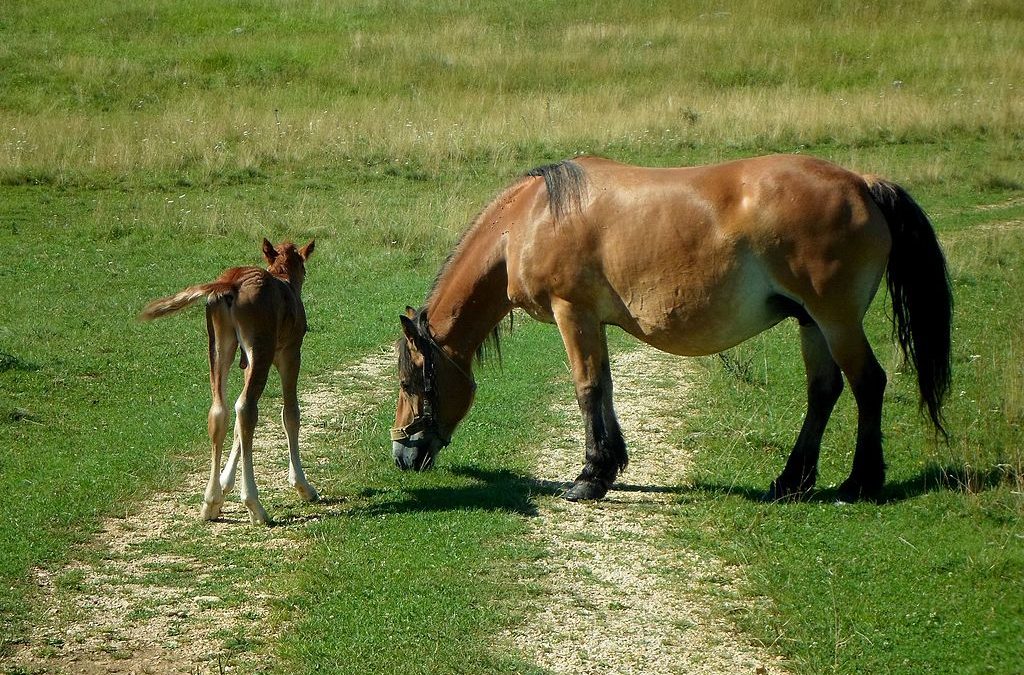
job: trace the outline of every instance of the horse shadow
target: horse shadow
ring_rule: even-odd
[[[961,466],[929,464],[913,476],[899,480],[887,482],[880,494],[868,501],[881,505],[904,502],[930,493],[943,491],[976,493],[994,489],[1016,478],[1012,467],[1000,465],[981,470]],[[697,480],[687,491],[736,496],[752,502],[767,503],[765,489],[734,484],[728,484]],[[824,488],[815,488],[800,501],[815,503],[835,503],[839,501],[839,490],[837,485]]]
[[[317,512],[287,515],[274,522],[278,527],[346,515],[374,516],[472,510],[503,512],[533,518],[539,515],[538,498],[563,496],[572,481],[550,481],[506,469],[491,470],[457,464],[445,470],[452,475],[470,480],[469,485],[409,487],[396,491],[392,488],[367,488],[355,496],[320,500]],[[996,466],[983,471],[969,470],[964,467],[930,465],[908,478],[887,483],[882,493],[872,501],[878,504],[900,503],[936,491],[975,492],[994,489],[1013,478],[1011,468]],[[690,485],[662,485],[615,483],[605,500],[615,502],[615,491],[648,494],[671,494],[682,500],[701,494],[736,496],[751,502],[765,503],[765,488],[732,483],[728,484],[699,480]],[[834,503],[838,501],[838,487],[814,489],[803,501],[812,503]]]
[[[501,511],[533,518],[539,515],[537,498],[563,497],[573,481],[557,481],[542,479],[506,469],[488,470],[470,466],[458,465],[445,470],[452,475],[472,480],[472,484],[456,486],[435,486],[402,489],[400,498],[356,508],[349,512],[372,516],[445,511],[472,510]],[[605,501],[614,501],[615,491],[654,494],[682,494],[690,489],[677,485],[647,485],[624,483],[615,483]],[[394,494],[394,490],[371,489],[362,491],[359,497],[371,500],[384,494]]]
[[[464,466],[453,466],[446,471],[458,477],[471,479],[473,483],[454,486],[432,486],[404,488],[398,493],[398,498],[356,507],[348,513],[371,516],[470,510],[499,511],[533,517],[539,514],[534,499],[536,495],[545,491],[545,486],[540,486],[530,477],[508,469],[490,470]],[[381,496],[396,494],[393,489],[371,489],[361,491],[359,496],[364,500],[372,500]]]

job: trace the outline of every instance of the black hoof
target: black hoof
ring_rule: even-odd
[[[851,503],[864,500],[869,501],[877,500],[881,495],[885,479],[867,482],[850,477],[839,486],[837,493],[837,501],[843,503]]]
[[[794,486],[782,481],[781,478],[772,482],[767,492],[762,495],[760,501],[768,503],[800,501],[808,497],[812,491],[815,481],[812,479],[807,479],[800,481],[798,485]]]
[[[598,500],[604,497],[608,490],[608,486],[604,481],[598,480],[586,480],[578,479],[563,495],[564,499],[573,502],[581,501]]]

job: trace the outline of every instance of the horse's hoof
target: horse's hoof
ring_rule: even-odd
[[[603,481],[597,480],[577,480],[565,493],[563,497],[568,501],[574,502],[581,501],[598,500],[604,497],[608,491],[608,487]]]
[[[837,503],[844,504],[853,503],[859,501],[869,501],[876,500],[881,496],[884,481],[874,481],[867,483],[861,481],[850,477],[839,486],[836,499]]]
[[[795,488],[786,487],[777,480],[772,482],[767,492],[761,495],[760,501],[767,503],[793,502],[803,500],[810,494],[811,488],[802,486]]]

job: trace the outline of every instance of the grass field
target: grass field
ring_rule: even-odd
[[[884,419],[890,485],[882,503],[835,508],[826,487],[809,503],[767,506],[750,499],[778,473],[800,424],[804,394],[796,328],[787,323],[719,358],[699,359],[698,412],[683,419],[678,441],[696,448],[692,484],[680,493],[668,546],[709,552],[743,569],[764,611],[733,616],[737,629],[770,646],[796,673],[1024,672],[1024,302],[1021,281],[1024,268],[1024,11],[1017,2],[847,4],[834,2],[645,3],[275,2],[32,2],[7,3],[0,15],[0,482],[0,660],[6,672],[24,672],[7,661],[45,614],[34,579],[40,568],[60,575],[70,561],[99,555],[88,543],[106,518],[135,511],[153,495],[203,469],[208,390],[200,314],[149,325],[134,320],[146,300],[213,277],[226,266],[258,263],[258,238],[318,239],[304,295],[310,318],[300,389],[387,346],[398,336],[397,312],[421,301],[458,232],[499,189],[530,167],[583,152],[654,165],[692,164],[776,151],[809,153],[895,179],[930,213],[948,254],[956,301],[949,444],[936,441],[917,412],[912,376],[901,372],[881,297],[868,316],[869,333],[890,376]],[[324,460],[310,476],[342,515],[294,522],[287,535],[308,548],[298,561],[229,548],[200,524],[171,552],[225,558],[282,591],[270,612],[271,635],[237,631],[219,637],[225,654],[256,653],[268,672],[537,672],[535,667],[495,646],[500,630],[530,618],[536,580],[516,577],[524,562],[546,555],[522,536],[533,508],[531,452],[553,425],[549,404],[566,398],[564,355],[555,329],[522,321],[505,342],[503,365],[483,368],[477,405],[433,473],[407,477],[392,468],[386,434],[394,401],[370,400],[358,426],[329,421],[309,451]],[[849,469],[856,412],[847,392],[826,435],[820,484],[839,483]],[[274,505],[276,510],[306,518],[318,506]],[[226,574],[214,594],[245,595]],[[239,527],[231,541],[270,536]]]

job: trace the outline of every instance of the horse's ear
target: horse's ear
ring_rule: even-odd
[[[403,331],[406,337],[412,344],[416,344],[419,336],[417,327],[413,319],[406,315],[400,315],[399,317],[402,325]]]
[[[305,246],[301,248],[298,252],[304,261],[309,259],[313,252],[315,247],[315,240],[311,239]]]
[[[276,259],[278,254],[272,243],[264,237],[262,247],[263,256],[269,264],[273,264]]]
[[[416,310],[410,306],[405,307],[405,316],[412,320],[416,320]]]

